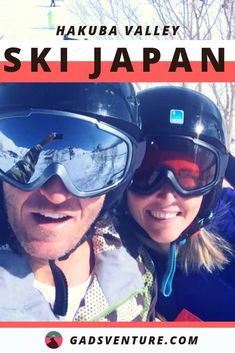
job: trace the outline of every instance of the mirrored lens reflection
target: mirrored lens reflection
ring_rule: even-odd
[[[125,172],[128,159],[128,146],[126,142],[112,133],[102,130],[95,125],[89,122],[70,118],[63,119],[54,117],[50,118],[41,116],[30,119],[6,119],[4,123],[0,125],[0,144],[1,148],[0,155],[0,168],[7,176],[23,184],[31,183],[39,179],[50,165],[58,163],[64,166],[71,180],[76,188],[82,191],[91,191],[100,189],[114,184],[120,180]]]

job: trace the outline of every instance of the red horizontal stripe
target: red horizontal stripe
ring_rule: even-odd
[[[235,62],[226,62],[224,72],[216,72],[210,63],[208,66],[208,72],[201,72],[201,62],[191,62],[192,72],[185,72],[184,68],[179,68],[174,72],[169,72],[170,62],[161,62],[151,65],[150,72],[143,72],[143,62],[132,62],[134,72],[127,72],[126,68],[121,68],[116,72],[109,72],[113,62],[102,62],[101,69],[101,73],[97,79],[90,79],[88,74],[92,74],[94,70],[94,62],[69,62],[67,72],[61,72],[60,66],[60,62],[47,62],[51,72],[44,72],[39,65],[39,72],[31,72],[31,63],[27,61],[22,62],[19,70],[15,72],[8,72],[4,71],[4,65],[11,66],[13,65],[8,62],[0,62],[0,81],[3,82],[89,82],[87,81],[96,82],[152,82],[235,82]]]
[[[204,322],[200,321],[182,322],[61,322],[55,321],[57,322],[0,322],[0,328],[16,328],[20,327],[25,328],[67,328],[65,327],[72,328],[80,327],[83,328],[147,328],[156,327],[163,328],[168,327],[172,328],[176,327],[183,328],[229,328],[235,328],[235,322]]]

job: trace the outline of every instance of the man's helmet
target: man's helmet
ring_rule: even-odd
[[[193,90],[180,87],[166,86],[168,87],[156,87],[144,90],[138,94],[140,105],[140,115],[142,119],[142,130],[147,141],[146,152],[142,164],[135,173],[130,190],[140,194],[149,194],[159,189],[166,180],[171,183],[175,190],[182,195],[205,195],[197,218],[179,239],[187,237],[206,224],[210,218],[217,196],[220,191],[228,160],[228,144],[225,123],[216,105],[207,97]]]
[[[24,191],[30,191],[39,187],[54,175],[58,175],[63,181],[68,190],[75,195],[81,197],[92,197],[107,193],[127,183],[142,159],[145,147],[140,130],[140,123],[135,92],[131,83],[7,83],[0,85],[0,178]],[[38,154],[34,153],[36,145]]]
[[[129,183],[136,168],[140,165],[145,149],[145,145],[140,128],[137,99],[132,83],[1,83],[0,88],[0,178],[23,191],[31,191],[41,186],[54,175],[58,175],[70,192],[79,197],[90,197],[107,194],[103,210],[108,209],[120,196]]]

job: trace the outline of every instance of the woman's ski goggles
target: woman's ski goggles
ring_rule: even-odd
[[[125,182],[130,172],[135,170],[140,165],[145,149],[145,143],[136,140],[115,127],[91,117],[59,111],[33,110],[25,112],[17,112],[8,116],[0,117],[0,178],[23,191],[31,191],[41,186],[50,178],[55,175],[59,176],[68,190],[75,195],[81,197],[91,197],[106,193]]]
[[[223,159],[220,152],[206,143],[202,141],[188,137],[164,136],[147,140],[147,146],[145,156],[141,165],[137,170],[134,175],[130,190],[140,194],[151,194],[160,188],[166,180],[170,181],[176,191],[183,195],[201,195],[207,193],[224,175]]]

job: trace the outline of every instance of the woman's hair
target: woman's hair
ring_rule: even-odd
[[[177,250],[178,252],[177,257],[178,263],[182,270],[186,273],[199,271],[203,268],[209,272],[213,272],[215,270],[219,270],[223,269],[226,264],[229,263],[230,259],[233,254],[233,250],[228,242],[220,236],[215,234],[211,232],[205,228],[202,228],[197,235],[192,237],[188,239],[184,245],[179,245]]]

